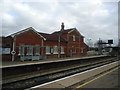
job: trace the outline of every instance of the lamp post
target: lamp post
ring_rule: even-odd
[[[98,46],[99,54],[102,55],[102,41],[99,37]]]
[[[62,31],[64,31],[64,23],[62,21],[61,29],[58,35],[58,58],[60,58],[61,48],[60,47],[61,39]]]
[[[89,50],[90,52],[91,43],[91,39],[89,38],[90,39],[86,39],[88,40]]]

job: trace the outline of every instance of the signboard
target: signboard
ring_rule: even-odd
[[[113,44],[113,40],[108,40],[108,44]]]
[[[0,54],[10,54],[10,48],[0,48]]]

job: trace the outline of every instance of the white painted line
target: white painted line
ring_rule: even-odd
[[[8,65],[0,67],[1,68],[13,67],[22,66],[30,65],[43,64],[48,63],[57,62],[68,61],[78,59],[88,59],[89,58],[102,57],[107,55],[99,55],[101,56],[97,56],[87,57],[78,58],[74,58],[66,59],[58,60],[54,61],[56,60],[52,61],[48,61],[40,62],[30,63],[20,64],[12,65]]]
[[[114,64],[120,62],[120,61],[118,61],[108,64],[95,68],[82,72],[69,76],[59,79],[49,82],[39,85],[32,87],[28,89],[25,90],[28,90],[41,87],[42,86],[50,84],[55,82],[69,78],[73,77],[74,76],[83,74],[97,69],[104,67],[108,65]]]

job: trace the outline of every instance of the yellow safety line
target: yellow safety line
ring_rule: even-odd
[[[120,68],[120,66],[118,67],[117,67],[111,70],[110,71],[98,76],[98,77],[95,78],[83,84],[76,87],[76,88],[80,88],[88,84],[97,79],[110,73],[114,71],[119,68]],[[74,88],[74,90],[75,90],[75,89]]]

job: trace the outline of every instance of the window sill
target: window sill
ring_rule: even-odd
[[[50,53],[45,53],[48,54],[52,54]]]
[[[63,52],[61,52],[61,54],[66,54]]]
[[[38,53],[34,54],[37,55],[41,55]]]
[[[52,53],[54,54],[58,54],[58,52],[54,52],[56,53]]]
[[[27,54],[27,56],[32,56],[32,54]]]
[[[24,56],[24,54],[18,54],[18,56]]]

